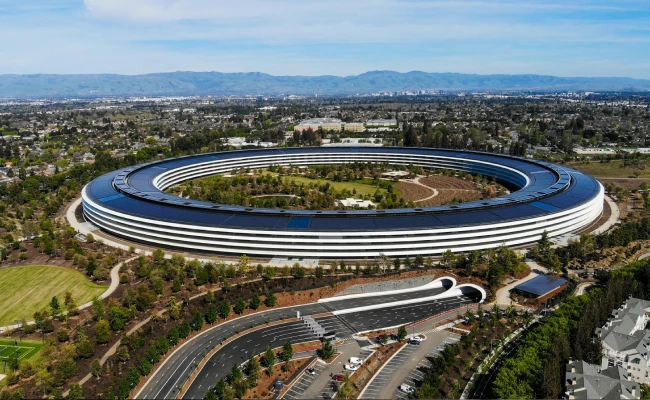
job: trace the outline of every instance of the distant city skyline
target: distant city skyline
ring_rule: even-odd
[[[102,73],[133,74],[175,71],[263,72],[275,75],[353,75],[372,70],[447,72],[486,74],[533,74],[567,76],[650,78],[650,5],[643,0],[603,1],[517,1],[505,0],[485,1],[366,0],[317,2],[290,0],[211,1],[205,0],[0,0],[0,21],[5,38],[0,49],[0,74],[53,73],[57,74]]]

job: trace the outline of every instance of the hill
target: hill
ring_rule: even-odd
[[[134,75],[97,74],[79,75],[50,75],[46,74],[24,75],[0,75],[0,97],[6,98],[136,96],[209,95],[315,95],[337,95],[364,94],[380,92],[411,91],[433,89],[446,90],[525,91],[650,91],[650,80],[615,77],[562,77],[539,75],[485,75],[450,73],[429,73],[417,71],[402,73],[391,71],[372,71],[358,75],[345,77],[333,76],[277,76],[261,73],[179,72]]]

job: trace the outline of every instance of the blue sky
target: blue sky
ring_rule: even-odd
[[[0,0],[0,73],[110,73],[133,74],[184,70],[234,72],[260,71],[276,75],[352,75],[371,70],[520,74],[527,73],[566,76],[624,76],[650,79],[650,0],[591,1],[461,0],[434,1],[418,0],[46,0]]]

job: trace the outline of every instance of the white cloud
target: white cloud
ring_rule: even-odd
[[[0,72],[32,73],[37,72],[76,73],[100,72],[137,73],[180,70],[259,71],[277,74],[327,74],[348,75],[376,69],[442,71],[484,73],[531,73],[569,75],[626,75],[649,78],[646,66],[650,57],[645,49],[649,40],[650,12],[637,12],[631,19],[629,9],[648,7],[645,2],[636,1],[607,2],[603,0],[543,1],[495,1],[301,0],[82,0],[0,0],[0,26],[15,39],[0,45]]]

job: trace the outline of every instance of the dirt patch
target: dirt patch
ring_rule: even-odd
[[[404,200],[416,202],[417,201],[431,196],[435,193],[432,189],[416,184],[408,182],[399,182],[393,185],[396,190],[400,191]]]
[[[432,198],[418,203],[418,206],[425,207],[430,207],[448,204],[475,201],[483,199],[483,196],[481,192],[477,190],[440,189],[438,190],[439,194]]]
[[[419,179],[419,182],[426,186],[440,190],[441,189],[449,189],[472,190],[478,190],[477,185],[473,182],[468,181],[460,178],[447,176],[437,175],[434,175]]]
[[[639,190],[643,182],[650,184],[650,178],[611,178],[597,177],[595,178],[604,185],[608,184],[620,187],[623,189],[630,191],[633,190]]]
[[[265,371],[261,373],[258,380],[258,384],[255,388],[249,389],[246,398],[273,398],[275,394],[269,390],[278,379],[286,383],[299,371],[311,360],[306,358],[304,359],[290,361],[286,366],[285,363],[275,365],[272,368],[272,372],[270,375]]]

